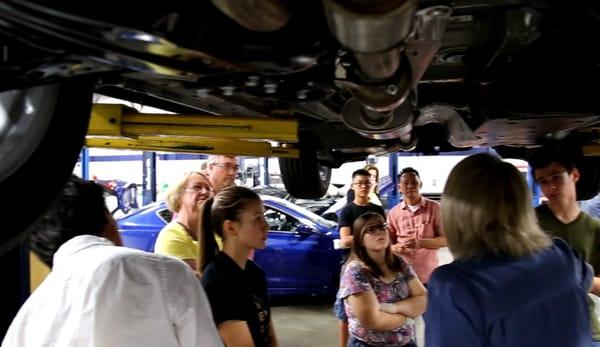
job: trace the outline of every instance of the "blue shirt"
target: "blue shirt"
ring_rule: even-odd
[[[592,281],[593,272],[590,266],[577,257],[564,241],[556,239],[553,246],[531,256],[513,259],[503,257],[487,256],[478,261],[454,261],[435,270],[428,285],[428,306],[426,314],[426,347],[450,347],[454,346],[475,347],[479,346],[494,347],[542,347],[577,347],[590,346],[592,342],[587,301],[587,293]]]
[[[587,214],[595,218],[600,218],[600,195],[596,195],[594,198],[587,200],[581,201],[580,204],[581,209]]]

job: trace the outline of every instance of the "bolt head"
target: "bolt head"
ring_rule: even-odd
[[[393,85],[388,85],[386,88],[386,93],[389,95],[396,95],[398,93],[398,89],[397,86]]]

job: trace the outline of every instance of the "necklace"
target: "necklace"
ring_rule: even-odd
[[[183,223],[179,221],[174,221],[178,224],[185,230],[192,239],[196,241],[197,240],[197,236],[193,234],[191,230],[188,226]]]

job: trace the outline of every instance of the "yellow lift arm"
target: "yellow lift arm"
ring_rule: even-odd
[[[93,107],[85,146],[111,148],[175,152],[276,157],[299,157],[299,152],[295,145],[298,141],[298,122],[294,119],[282,119],[247,117],[228,117],[207,115],[175,114],[143,114],[119,104],[95,104]]]

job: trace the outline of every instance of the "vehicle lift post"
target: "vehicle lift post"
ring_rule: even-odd
[[[388,208],[392,208],[399,202],[398,185],[398,177],[397,179],[398,171],[398,156],[397,152],[388,154],[389,168],[389,175],[391,179],[392,184],[394,188],[391,192],[390,197],[388,200]]]
[[[157,194],[156,179],[156,152],[144,151],[142,156],[143,170],[142,185],[143,183],[143,205],[145,205],[156,201]]]
[[[83,180],[89,180],[90,175],[89,174],[89,164],[90,160],[89,151],[87,147],[84,147],[81,151],[80,157],[81,165],[81,176]]]

